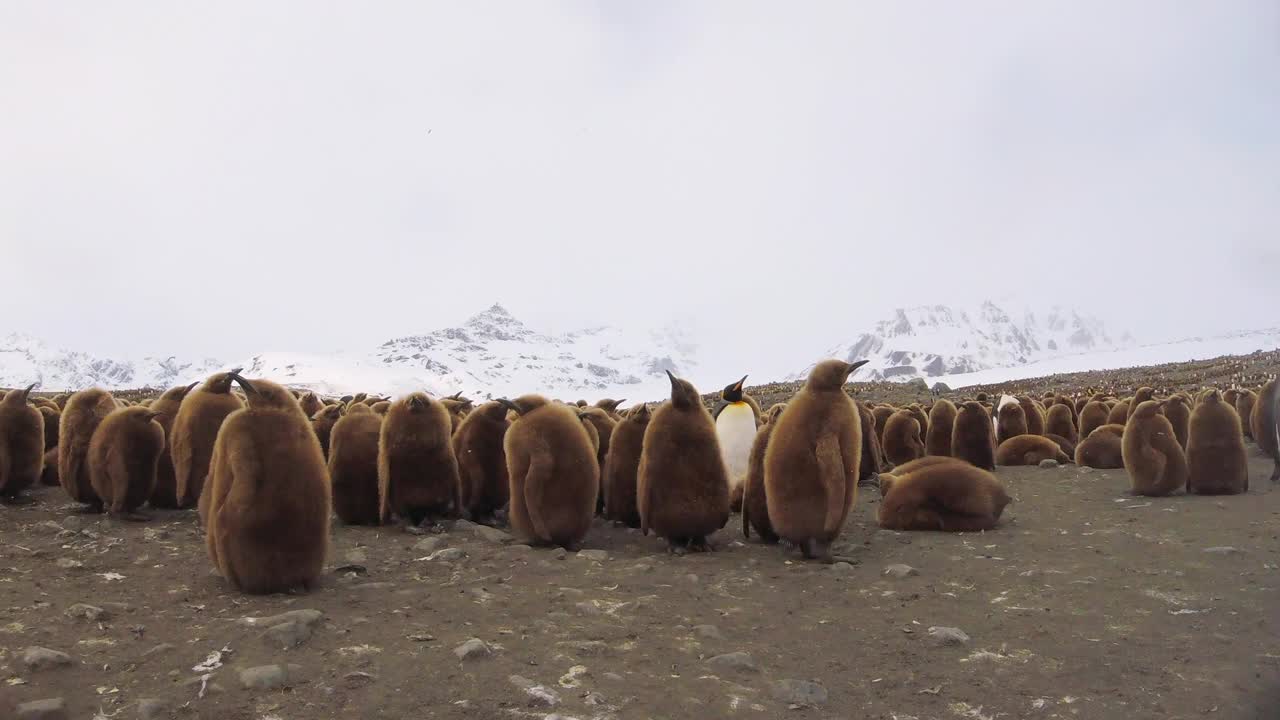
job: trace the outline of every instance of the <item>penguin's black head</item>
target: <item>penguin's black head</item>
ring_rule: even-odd
[[[725,387],[721,394],[724,401],[731,403],[741,402],[743,399],[743,389],[745,381],[748,376],[744,376],[740,380]]]

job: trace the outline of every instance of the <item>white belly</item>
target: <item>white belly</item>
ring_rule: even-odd
[[[756,434],[755,416],[750,406],[744,402],[727,405],[717,417],[716,426],[717,435],[721,451],[728,473],[731,489],[743,483],[747,474],[750,450]]]

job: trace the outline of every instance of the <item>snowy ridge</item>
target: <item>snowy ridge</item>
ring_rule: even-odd
[[[51,347],[42,341],[29,335],[12,333],[0,339],[0,386],[22,387],[35,382],[38,389],[47,391],[84,388],[94,386],[109,388],[167,388],[216,371],[221,363],[208,358],[197,361],[181,360],[175,357],[157,357],[149,356],[133,359],[95,357],[86,353]]]
[[[851,342],[831,349],[827,356],[849,360],[868,359],[868,363],[856,373],[853,379],[859,381],[887,380],[906,381],[917,378],[934,379],[997,368],[1009,368],[1067,355],[1119,349],[1132,343],[1126,332],[1117,343],[1108,333],[1100,320],[1057,305],[1043,312],[1024,307],[1010,313],[989,300],[974,309],[955,309],[940,305],[896,309],[892,317],[878,322],[870,332],[863,333]],[[807,370],[793,375],[791,379],[801,379],[807,375]]]

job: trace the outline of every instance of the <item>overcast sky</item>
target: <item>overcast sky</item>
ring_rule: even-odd
[[[260,351],[355,348],[456,323],[498,300],[535,328],[564,329],[605,322],[644,329],[678,318],[717,352],[769,353],[769,346],[823,348],[852,338],[897,305],[968,302],[994,294],[1076,306],[1144,339],[1277,324],[1280,304],[1280,5],[1272,0],[1217,2],[587,2],[1,2],[0,10],[0,331],[31,331],[56,344],[102,353],[162,352],[236,358]]]

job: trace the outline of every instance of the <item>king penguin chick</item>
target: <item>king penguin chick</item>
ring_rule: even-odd
[[[621,422],[623,418],[622,414],[618,411],[618,407],[627,400],[625,399],[614,400],[610,398],[606,398],[596,402],[594,406],[603,410],[616,422]]]
[[[832,562],[830,546],[840,533],[856,496],[861,454],[861,425],[858,410],[844,388],[850,374],[868,361],[849,363],[834,359],[824,361],[815,366],[801,390],[788,402],[768,442],[764,463],[764,472],[768,517],[775,533],[798,546],[806,558]]]
[[[459,469],[461,499],[462,507],[473,521],[485,524],[497,524],[499,513],[509,502],[509,481],[504,446],[505,435],[511,424],[506,418],[507,407],[495,401],[479,405],[465,417],[455,432],[452,440]]]
[[[458,467],[451,440],[452,431],[449,412],[442,403],[421,392],[414,392],[394,402],[383,422],[379,444],[379,492],[382,523],[388,523],[393,515],[406,524],[421,526],[446,518],[457,517],[461,510],[460,487]]]
[[[323,452],[327,458],[329,451],[332,430],[342,415],[344,408],[338,405],[327,405],[311,416],[310,422],[320,444]],[[364,403],[350,403],[347,408]]]
[[[310,591],[322,572],[328,541],[331,506],[330,483],[318,439],[295,398],[283,386],[263,380],[248,381],[237,373],[231,376],[245,391],[248,406],[231,414],[220,427],[211,463],[208,498],[207,548],[214,565],[231,584],[242,592],[257,594],[284,592],[298,587]]]
[[[149,518],[136,512],[139,507],[150,499],[155,489],[158,463],[165,446],[164,428],[156,420],[159,413],[147,407],[131,406],[114,411],[103,420],[95,430],[91,440],[88,459],[92,486],[113,516],[129,520],[145,520]]]
[[[209,465],[217,435],[223,421],[227,416],[243,406],[239,398],[231,392],[232,378],[242,370],[239,368],[209,376],[200,386],[185,394],[173,423],[169,445],[174,466],[178,500],[181,507],[198,505],[209,470]],[[199,519],[203,525],[206,519],[202,511]]]
[[[152,508],[172,509],[179,507],[176,476],[171,450],[171,438],[176,417],[185,396],[194,388],[197,383],[192,383],[186,386],[181,386],[168,389],[148,407],[158,414],[155,419],[163,429],[165,436],[165,445],[157,464],[155,487],[148,501]]]
[[[647,535],[650,529],[667,540],[673,551],[690,550],[699,551],[712,549],[706,537],[725,526],[729,516],[729,487],[725,465],[717,439],[715,423],[694,386],[667,371],[671,384],[671,398],[654,412],[644,437],[638,473],[638,503],[642,533]]]
[[[1273,377],[1263,385],[1253,405],[1249,421],[1254,440],[1262,452],[1273,459],[1273,470],[1270,480],[1274,482],[1280,481],[1280,381]]]
[[[378,450],[382,419],[370,406],[363,404],[352,404],[332,428],[327,464],[332,490],[332,501],[334,512],[343,523],[350,525],[378,525],[380,518],[378,473]]]
[[[1124,466],[1130,477],[1132,494],[1151,496],[1165,496],[1187,485],[1188,469],[1183,449],[1176,439],[1172,425],[1160,412],[1160,402],[1148,400],[1137,405],[1129,414],[1122,438],[1122,455]]]
[[[651,412],[646,404],[642,403],[631,408],[617,425],[613,432],[601,482],[605,505],[604,518],[635,528],[641,526],[637,503],[637,482],[638,468],[642,453],[643,439],[651,418]]]
[[[536,544],[558,546],[575,551],[590,528],[599,489],[599,465],[583,421],[578,418],[576,407],[550,401],[540,395],[525,395],[514,400],[502,399],[498,400],[519,418],[507,430],[504,446],[510,480],[509,522],[514,533]]]
[[[741,511],[751,448],[756,436],[759,412],[758,407],[743,391],[746,375],[742,379],[725,387],[720,395],[724,403],[718,407],[715,417],[715,429],[726,470],[728,474],[730,505],[731,512]]]
[[[602,409],[594,407],[579,408],[578,415],[582,421],[592,427],[590,431],[594,436],[598,461],[602,474],[611,442],[613,433],[617,423]],[[604,499],[602,491],[597,502],[597,514],[602,514],[604,507]]]
[[[748,475],[745,483],[742,510],[742,526],[744,537],[749,538],[752,527],[766,544],[775,544],[779,539],[769,520],[764,475],[764,461],[772,434],[777,425],[776,420],[787,407],[783,402],[769,408],[762,416],[762,423],[753,442],[749,458]],[[862,464],[868,463],[868,437],[874,442],[874,434],[868,430],[862,436]],[[860,407],[860,414],[863,422],[874,422],[869,410]],[[877,468],[879,461],[874,461]]]
[[[110,393],[99,388],[91,388],[73,394],[67,402],[61,417],[58,450],[58,476],[61,484],[73,501],[84,504],[83,512],[102,513],[103,501],[93,489],[90,477],[88,460],[89,448],[94,431],[105,418],[116,409],[116,403]]]
[[[0,402],[0,501],[13,502],[41,478],[45,455],[45,415],[27,400],[35,383],[23,389],[9,391]]]

